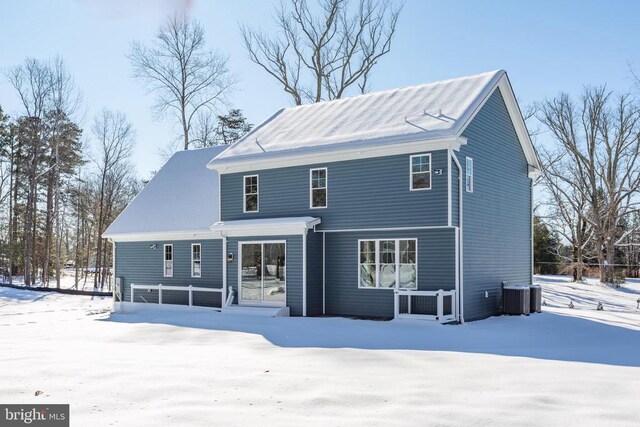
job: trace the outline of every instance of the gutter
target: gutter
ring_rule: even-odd
[[[455,163],[458,169],[459,206],[458,233],[458,275],[457,279],[458,285],[458,319],[459,323],[464,324],[464,274],[463,251],[463,193],[464,189],[462,183],[462,173],[463,171],[455,153],[451,150],[451,158]]]

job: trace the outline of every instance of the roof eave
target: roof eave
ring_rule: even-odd
[[[115,242],[157,241],[180,240],[211,239],[219,239],[222,237],[219,232],[209,229],[200,229],[198,230],[159,231],[137,232],[126,232],[120,233],[107,231],[102,234],[102,238],[109,239]]]
[[[334,146],[323,146],[313,149],[284,150],[271,153],[263,153],[233,157],[226,159],[214,159],[206,167],[217,170],[221,174],[313,164],[323,164],[334,162],[376,157],[381,157],[399,154],[408,154],[448,149],[458,151],[461,145],[465,145],[467,141],[465,137],[456,135],[427,138],[423,136],[410,139],[384,138],[374,141],[359,141],[351,143],[341,143]]]

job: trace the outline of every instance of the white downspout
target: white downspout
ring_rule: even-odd
[[[307,317],[307,279],[306,275],[307,267],[307,235],[308,229],[305,228],[304,232],[302,236],[302,260],[303,264],[302,269],[302,296],[303,300],[302,305],[302,313],[303,317]]]
[[[463,171],[461,165],[458,160],[456,155],[451,150],[451,155],[458,169],[459,202],[459,216],[458,225],[459,229],[458,236],[459,243],[458,247],[459,269],[459,290],[458,294],[459,306],[459,321],[462,325],[464,322],[464,283],[463,240],[463,194],[464,190],[462,176]]]
[[[534,181],[532,177],[530,180],[530,207],[531,217],[530,221],[531,225],[530,237],[531,249],[530,253],[531,267],[531,271],[530,284],[533,285],[534,267],[534,220],[533,197],[533,185]]]
[[[447,198],[448,204],[447,208],[448,222],[448,226],[451,227],[452,225],[452,173],[451,168],[452,170],[451,160],[453,153],[452,149],[448,149],[448,158],[447,163],[448,175],[447,180],[448,178],[448,200]]]
[[[323,305],[323,310],[322,312],[324,316],[326,313],[326,294],[325,290],[326,286],[325,277],[325,241],[326,233],[322,233],[323,238],[323,242],[322,243],[323,247],[322,252],[322,281],[323,301],[322,299]]]
[[[224,309],[227,299],[227,270],[228,266],[227,259],[227,237],[221,232],[222,240],[222,284],[221,309]]]
[[[108,239],[112,242],[112,267],[113,271],[112,276],[112,314],[117,312],[116,293],[116,266],[115,262],[116,258],[116,243],[112,239]]]

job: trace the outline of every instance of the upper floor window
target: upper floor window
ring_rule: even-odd
[[[473,159],[468,157],[466,157],[465,172],[465,188],[467,192],[473,192],[474,185],[473,178]]]
[[[201,244],[191,244],[191,250],[192,254],[191,259],[192,263],[191,268],[191,276],[195,278],[201,277]]]
[[[164,277],[173,277],[173,244],[164,244],[164,262],[163,273]]]
[[[259,178],[257,174],[252,176],[244,176],[244,198],[243,202],[244,208],[244,212],[258,212],[259,208]]]
[[[327,207],[327,168],[310,169],[310,208],[322,208]]]
[[[385,239],[383,240],[359,240],[359,288],[417,289],[417,239]]]
[[[414,155],[410,156],[410,190],[422,190],[431,189],[431,154],[421,154],[419,155]]]

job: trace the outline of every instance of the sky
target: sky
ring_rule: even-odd
[[[382,90],[468,75],[496,69],[507,70],[521,107],[566,92],[576,96],[584,86],[606,84],[613,91],[626,91],[632,88],[630,65],[640,69],[640,28],[637,24],[640,1],[509,1],[405,0],[391,52],[380,61],[371,80],[371,90]],[[242,24],[273,32],[273,8],[280,0],[135,0],[0,0],[0,70],[19,64],[27,57],[46,59],[59,55],[63,57],[83,95],[85,138],[90,142],[89,126],[94,116],[105,108],[124,112],[137,130],[133,160],[140,177],[147,177],[163,163],[159,151],[176,136],[176,129],[167,118],[160,122],[152,113],[153,98],[133,76],[126,56],[133,40],[149,43],[165,19],[174,9],[185,9],[203,24],[209,45],[229,56],[229,68],[239,76],[239,82],[230,97],[230,107],[241,108],[251,123],[258,124],[278,109],[293,104],[275,80],[248,59],[237,28]],[[14,89],[0,76],[0,104],[8,115],[19,116],[22,109]]]

